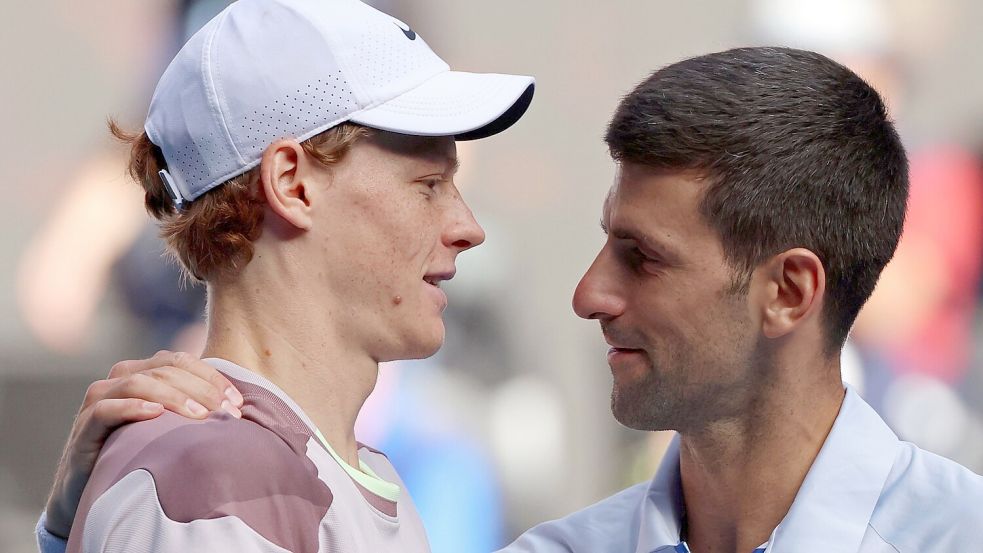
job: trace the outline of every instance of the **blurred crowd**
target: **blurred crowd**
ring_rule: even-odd
[[[644,8],[655,29],[677,26],[655,18],[679,18],[687,36],[678,40],[643,36],[644,21],[625,28],[597,29],[631,16],[638,2],[609,2],[582,9],[565,2],[497,3],[497,9],[447,1],[378,0],[371,3],[410,23],[459,68],[536,74],[540,81],[529,127],[500,137],[491,147],[462,145],[462,185],[489,237],[486,245],[462,256],[459,277],[449,284],[448,344],[431,360],[387,364],[358,424],[359,439],[388,453],[421,511],[435,553],[488,552],[528,527],[651,476],[668,436],[633,432],[618,427],[606,412],[608,385],[600,335],[590,324],[574,322],[568,295],[601,241],[596,232],[597,207],[611,176],[599,135],[617,97],[655,67],[681,57],[742,44],[781,44],[819,51],[855,69],[885,96],[910,154],[911,200],[902,242],[855,326],[843,358],[844,376],[903,438],[983,473],[983,152],[982,95],[983,66],[971,48],[983,47],[983,17],[972,1],[744,0],[686,7]],[[103,122],[94,118],[69,122],[87,128],[66,145],[55,134],[34,145],[47,154],[7,149],[5,183],[10,198],[30,213],[8,220],[4,249],[9,309],[0,325],[5,363],[0,363],[0,444],[0,551],[31,551],[31,530],[60,447],[86,382],[107,371],[113,359],[149,355],[162,348],[197,352],[203,345],[204,288],[182,279],[142,209],[141,192],[123,174],[126,150],[108,141]],[[118,11],[50,0],[21,9],[35,25],[53,24],[94,59],[113,67],[128,96],[108,113],[134,129],[139,126],[158,74],[186,37],[226,5],[226,0],[110,2]],[[75,81],[58,83],[62,94],[90,94],[100,88]],[[26,63],[16,66],[25,83],[51,75]],[[468,37],[475,33],[496,35],[472,50]],[[584,134],[551,147],[556,134]],[[506,12],[511,9],[527,12],[528,22]],[[597,112],[572,125],[582,110]]]

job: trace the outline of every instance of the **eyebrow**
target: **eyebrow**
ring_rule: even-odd
[[[650,250],[654,253],[666,256],[675,257],[676,253],[674,249],[662,241],[658,240],[647,234],[643,233],[638,233],[625,229],[616,229],[612,232],[605,223],[603,219],[599,221],[601,229],[605,235],[609,234],[618,239],[634,241],[638,243],[645,249]]]
[[[446,159],[448,166],[446,173],[447,175],[452,176],[456,174],[460,168],[460,159],[455,156],[448,156]]]
[[[446,167],[439,173],[443,178],[451,178],[457,173],[460,167],[460,160],[455,156],[444,156],[438,159],[432,159],[427,163],[442,164]]]

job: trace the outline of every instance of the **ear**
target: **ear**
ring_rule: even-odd
[[[261,161],[260,172],[261,185],[267,202],[271,209],[287,223],[299,229],[308,230],[312,222],[309,196],[312,190],[312,166],[299,142],[289,139],[282,139],[273,143],[265,150]]]
[[[814,252],[803,248],[795,248],[775,256],[759,268],[765,284],[764,307],[762,326],[763,333],[769,338],[778,338],[791,332],[821,312],[825,289],[825,272],[822,262]]]

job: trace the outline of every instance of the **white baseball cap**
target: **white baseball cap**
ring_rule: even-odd
[[[386,131],[423,136],[453,136],[460,140],[479,139],[500,132],[515,123],[527,109],[533,94],[534,78],[526,76],[453,72],[408,25],[357,0],[238,0],[212,19],[185,44],[162,75],[153,96],[145,126],[149,139],[161,149],[168,166],[160,175],[176,204],[180,206],[259,164],[264,151],[275,139],[292,138],[302,141],[347,121]]]

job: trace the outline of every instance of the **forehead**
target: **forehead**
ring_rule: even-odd
[[[624,161],[618,165],[615,181],[604,202],[602,219],[612,235],[624,234],[633,237],[645,236],[676,248],[687,248],[704,241],[716,242],[716,236],[700,212],[700,206],[706,187],[705,181],[697,174],[692,172],[668,172]]]

